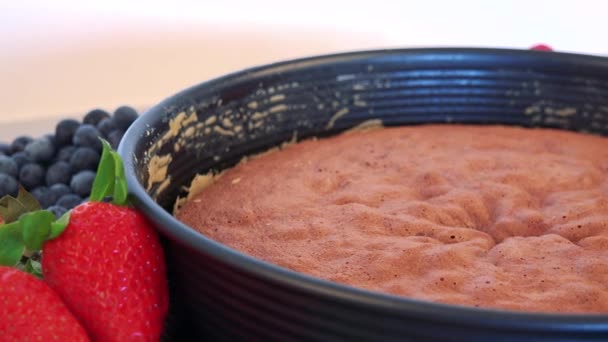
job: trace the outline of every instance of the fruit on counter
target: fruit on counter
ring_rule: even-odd
[[[55,147],[53,143],[53,140],[46,137],[42,137],[33,141],[27,145],[25,147],[24,151],[29,158],[34,161],[38,163],[47,163],[52,160],[55,153]]]
[[[76,130],[80,125],[79,121],[72,119],[64,119],[57,124],[55,130],[55,134],[56,142],[59,146],[70,145],[72,142],[73,136]]]
[[[85,197],[91,192],[91,188],[96,175],[95,172],[89,170],[85,170],[79,172],[73,176],[70,182],[70,187],[73,193],[82,197]]]
[[[52,206],[47,210],[41,210],[37,201],[21,187],[17,198],[7,196],[0,199],[0,215],[7,221],[0,226],[0,264],[15,266],[43,277],[45,282],[58,296],[84,327],[93,341],[128,341],[133,340],[156,341],[160,340],[169,303],[165,261],[159,238],[153,228],[140,212],[128,206],[127,190],[122,161],[107,141],[102,141],[103,151],[90,196],[90,200],[80,204],[57,219],[62,207]],[[34,256],[40,249],[42,257],[41,265]],[[106,202],[109,197],[113,203]]]
[[[87,334],[82,326],[59,297],[47,284],[31,275],[15,268],[0,266],[0,315],[0,341],[89,341]]]
[[[32,189],[41,185],[44,184],[45,178],[45,172],[44,167],[37,163],[28,163],[21,168],[19,172],[19,181],[25,188]]]
[[[120,130],[112,130],[108,135],[108,140],[113,147],[118,146],[124,134],[124,132]]]
[[[12,194],[17,192],[18,190],[18,184],[17,180],[13,177],[12,176],[1,173],[0,174],[0,193]]]
[[[45,209],[52,213],[55,217],[55,218],[59,218],[64,215],[67,211],[68,210],[63,207],[58,205],[53,205]]]
[[[72,209],[83,201],[83,199],[79,196],[75,194],[71,193],[62,196],[57,200],[56,205],[68,209]]]
[[[109,133],[117,129],[116,123],[114,119],[108,118],[103,118],[96,126],[96,127],[101,133],[107,137]]]
[[[60,295],[66,303],[82,321],[91,335],[103,339],[128,340],[134,337],[151,336],[159,338],[168,306],[168,299],[163,252],[156,233],[140,212],[124,205],[126,201],[126,184],[119,157],[105,141],[101,160],[91,195],[91,201],[79,205],[71,211],[69,223],[62,235],[46,243],[43,249],[42,265],[45,279]],[[87,267],[66,260],[75,254]],[[113,203],[101,202],[107,196],[112,196]]]
[[[1,155],[0,158],[0,173],[1,173],[14,177],[16,177],[18,173],[18,165],[16,161],[7,156]]]
[[[68,184],[70,181],[71,169],[71,165],[64,161],[57,161],[48,167],[46,174],[46,185],[51,186],[55,184]]]
[[[11,153],[15,153],[24,151],[25,147],[34,140],[31,137],[27,136],[18,136],[11,144]]]
[[[163,323],[168,307],[168,300],[162,249],[155,234],[143,216],[134,209],[101,202],[89,202],[78,205],[72,212],[69,225],[60,237],[45,244],[43,251],[42,267],[45,280],[60,296],[96,339],[105,340],[126,341],[146,337],[146,340],[158,340],[162,333]],[[70,256],[78,255],[78,262],[70,261]]]
[[[22,167],[26,164],[30,163],[33,161],[22,151],[14,153],[9,157],[17,163],[18,169]]]
[[[41,207],[45,208],[51,205],[50,203],[52,203],[56,201],[55,194],[51,192],[49,188],[45,186],[39,186],[31,191],[31,194],[37,199],[41,206]]]
[[[114,120],[116,125],[118,129],[126,131],[127,128],[137,119],[138,115],[136,111],[132,108],[128,106],[119,106],[114,113]]]
[[[120,106],[111,114],[101,109],[94,109],[85,114],[81,122],[74,119],[65,119],[58,122],[53,133],[35,139],[29,136],[23,135],[8,143],[0,143],[0,198],[6,195],[17,196],[19,183],[29,192],[40,187],[50,187],[56,184],[64,184],[72,187],[69,192],[77,194],[81,201],[89,195],[91,186],[91,174],[76,176],[82,171],[89,170],[94,172],[99,162],[101,147],[99,137],[108,140],[113,148],[117,147],[125,132],[138,116],[137,111],[129,106]],[[73,208],[63,206],[59,201],[61,196],[56,196],[37,197],[46,193],[42,191],[36,191],[34,195],[46,209],[52,206],[59,206],[66,210]]]
[[[70,165],[75,172],[85,170],[95,170],[99,162],[100,154],[92,148],[88,147],[78,147],[74,151],[69,160]]]
[[[0,155],[6,155],[10,154],[11,149],[10,145],[6,143],[1,143],[0,141]]]
[[[554,50],[553,49],[551,46],[544,44],[540,43],[542,44],[538,44],[534,45],[530,48],[531,50],[544,51],[550,52]]]
[[[105,111],[101,109],[93,109],[86,114],[83,119],[83,123],[86,124],[95,126],[96,125],[100,122],[105,119],[109,119],[110,118],[110,114]]]
[[[90,147],[97,151],[101,151],[102,147],[99,138],[102,134],[95,126],[87,124],[83,124],[78,128],[74,134],[73,142],[74,146],[81,147]]]

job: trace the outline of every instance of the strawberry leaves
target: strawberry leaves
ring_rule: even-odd
[[[115,180],[114,172],[115,168],[114,161],[110,154],[112,150],[108,148],[108,142],[102,139],[102,144],[103,148],[95,179],[91,190],[90,199],[92,201],[102,201],[113,188]]]
[[[40,205],[35,198],[22,187],[20,187],[17,197],[5,196],[0,199],[0,215],[4,221],[4,224],[0,224],[0,265],[15,266],[19,263],[26,249],[33,250],[37,250],[41,248],[42,242],[46,239],[50,232],[51,222],[55,219],[50,212],[42,211]]]
[[[7,224],[0,225],[0,265],[11,266],[16,266],[20,262],[21,258],[26,251],[36,251],[41,249],[45,241],[53,239],[60,235],[68,224],[70,212],[66,213],[60,218],[57,221],[51,212],[43,210],[39,210],[21,215],[18,220]]]
[[[117,152],[113,151],[109,143],[101,138],[103,149],[96,176],[91,191],[90,200],[94,202],[101,202],[107,197],[112,197],[114,205],[125,205],[127,202],[127,186],[123,163],[121,157]]]
[[[22,215],[19,220],[22,230],[23,241],[27,249],[31,251],[41,249],[44,242],[50,237],[51,229],[51,224],[55,219],[54,215],[50,212],[41,210]]]
[[[0,226],[0,265],[13,266],[17,265],[21,259],[25,249],[21,232],[18,221]]]
[[[6,224],[16,221],[22,214],[33,211],[40,210],[41,206],[35,198],[22,187],[20,185],[17,197],[7,196],[0,198],[0,215]]]
[[[123,205],[126,203],[128,194],[126,179],[124,168],[120,155],[116,152],[111,152],[114,161],[115,167],[115,180],[113,198],[113,203],[117,205]]]
[[[64,231],[67,226],[68,225],[71,212],[69,211],[65,213],[60,217],[60,218],[53,222],[51,222],[51,229],[50,234],[48,239],[50,240],[55,238],[59,236]]]
[[[70,212],[68,212],[60,218],[56,220],[53,214],[50,211],[35,209],[40,207],[39,203],[28,192],[21,188],[17,199],[7,195],[0,200],[0,205],[2,205],[2,217],[6,220],[4,224],[0,224],[0,265],[11,266],[17,266],[35,275],[39,274],[40,266],[38,262],[28,259],[24,265],[19,265],[22,259],[22,256],[30,251],[37,251],[41,249],[45,241],[55,238],[61,234],[68,224]],[[28,211],[33,208],[35,211]]]

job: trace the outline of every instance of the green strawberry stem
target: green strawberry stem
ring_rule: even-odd
[[[123,205],[127,204],[127,185],[125,175],[123,162],[119,154],[111,148],[110,144],[101,138],[103,149],[98,168],[96,177],[93,184],[90,197],[90,201],[98,202],[102,201],[107,197],[112,197],[115,205]]]
[[[68,225],[71,210],[57,220],[52,213],[46,210],[42,210],[37,200],[21,186],[17,197],[5,196],[0,199],[0,216],[4,220],[0,227],[0,265],[14,266],[41,278],[42,274],[39,262],[30,258],[33,253],[42,249],[45,242],[59,237]],[[90,202],[100,202],[111,196],[115,205],[126,205],[128,196],[127,187],[123,163],[118,153],[113,150],[108,142],[102,139],[103,149],[95,180],[91,189]]]

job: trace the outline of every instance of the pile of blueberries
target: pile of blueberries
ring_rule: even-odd
[[[26,136],[20,136],[10,143],[0,143],[0,197],[7,195],[16,196],[20,184],[40,202],[41,206],[52,212],[58,217],[82,202],[89,196],[102,150],[100,137],[105,139],[116,149],[126,130],[138,116],[137,111],[130,106],[120,106],[112,114],[100,109],[95,109],[87,113],[81,122],[73,119],[64,119],[57,124],[54,134],[48,134],[36,139]]]

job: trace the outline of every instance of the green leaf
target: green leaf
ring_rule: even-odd
[[[0,198],[0,215],[5,223],[11,223],[16,221],[19,217],[25,210],[25,208],[17,199],[7,195],[7,196]]]
[[[102,142],[103,148],[95,179],[92,188],[89,200],[98,202],[103,200],[105,197],[109,196],[114,189],[115,177],[115,160],[111,153],[112,149],[110,145],[107,141],[100,139]]]
[[[31,211],[41,210],[42,208],[40,204],[36,198],[32,195],[24,188],[20,185],[18,194],[17,199],[27,210],[28,212]]]
[[[19,192],[16,198],[8,195],[1,198],[0,201],[0,217],[2,217],[5,223],[9,223],[17,221],[22,214],[29,212],[39,210],[41,209],[39,202],[28,192],[21,186],[19,188]]]
[[[107,197],[111,196],[115,205],[124,205],[127,203],[128,191],[123,162],[120,156],[117,152],[113,151],[110,145],[107,141],[100,139],[102,143],[103,147],[102,153],[97,171],[97,174],[93,183],[90,200],[96,202],[102,201]]]
[[[124,167],[122,160],[120,156],[117,152],[110,152],[114,160],[115,170],[115,177],[113,197],[113,203],[117,205],[124,205],[126,202],[128,193]]]
[[[51,223],[51,230],[50,235],[48,239],[53,239],[57,237],[64,231],[68,224],[71,213],[71,211],[67,211],[67,212],[63,214],[60,218],[55,221]]]
[[[40,279],[42,279],[43,278],[42,267],[39,261],[31,260],[33,259],[28,259],[25,265],[24,270],[24,271],[33,275]]]
[[[23,242],[28,250],[35,251],[42,249],[42,245],[48,238],[51,233],[51,224],[55,218],[51,212],[44,210],[40,210],[34,212],[28,213],[21,216],[19,220],[22,230]]]
[[[25,249],[25,245],[23,241],[19,222],[14,222],[12,223],[0,225],[0,265],[10,266],[14,266],[18,264],[22,256]]]

